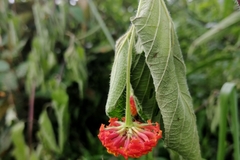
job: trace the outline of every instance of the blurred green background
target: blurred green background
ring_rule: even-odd
[[[136,12],[138,1],[118,0],[42,0],[37,1],[31,0],[0,0],[0,160],[10,160],[14,159],[21,160],[29,159],[34,160],[87,160],[102,159],[107,160],[124,159],[120,157],[116,158],[106,152],[97,137],[99,127],[101,123],[107,124],[108,118],[105,114],[105,105],[108,93],[110,73],[114,55],[114,43],[128,28],[130,24],[130,17],[134,16]],[[216,159],[218,139],[219,122],[220,118],[218,100],[220,89],[225,82],[235,82],[238,93],[240,89],[240,12],[233,0],[169,0],[165,1],[174,22],[187,69],[187,78],[190,92],[192,96],[196,115],[202,153],[202,157],[209,160]],[[176,159],[174,153],[164,148],[163,139],[153,151],[153,157],[147,155],[139,159],[144,160],[150,159],[161,160]],[[226,156],[231,160],[233,153],[233,139],[230,131],[231,121],[228,121],[226,144]]]

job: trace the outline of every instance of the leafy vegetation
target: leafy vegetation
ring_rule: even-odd
[[[117,0],[111,1],[92,0],[66,1],[24,1],[19,0],[13,3],[3,0],[0,4],[0,122],[0,159],[6,160],[27,158],[34,159],[123,159],[119,157],[114,157],[106,152],[97,137],[99,127],[101,123],[107,124],[108,117],[105,112],[109,87],[110,74],[114,59],[114,42],[129,29],[131,23],[130,18],[136,15],[138,1]],[[236,149],[235,139],[239,138],[235,130],[233,134],[230,127],[232,123],[239,126],[239,122],[230,120],[233,114],[227,114],[224,122],[218,101],[221,88],[225,82],[233,82],[237,93],[240,89],[240,17],[238,8],[234,1],[202,0],[195,1],[177,0],[170,0],[165,2],[170,13],[186,67],[186,78],[194,109],[202,157],[209,160],[216,159],[218,151],[220,126],[227,122],[226,135],[222,137],[225,152],[221,157],[232,159]],[[149,71],[146,65],[138,65],[144,63],[144,56],[140,54],[134,57],[132,72],[135,78],[141,69],[144,73],[140,80],[132,79],[133,87],[137,88],[145,82]],[[164,140],[161,140],[152,153],[139,159],[179,159],[178,154],[164,147]],[[148,108],[142,108],[141,117],[160,118],[148,112]],[[135,90],[136,95],[144,100],[141,90]],[[158,105],[151,98],[145,105]],[[152,86],[148,86],[147,92],[150,96]],[[240,97],[235,95],[238,102]]]

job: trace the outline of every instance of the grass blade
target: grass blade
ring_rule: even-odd
[[[230,83],[228,82],[223,85],[223,86],[220,93],[220,100],[219,98],[220,105],[220,109],[221,109],[220,113],[221,117],[220,122],[219,139],[218,152],[217,156],[217,160],[224,160],[225,152],[226,148],[225,143],[226,134],[227,130],[227,117],[228,109],[230,106],[231,118],[231,129],[233,137],[234,145],[233,143],[234,153],[234,158],[235,160],[239,160],[240,159],[239,148],[239,134],[238,117],[237,98],[236,88],[234,83]]]
[[[191,55],[196,49],[196,48],[205,43],[211,40],[216,37],[216,35],[220,33],[223,30],[240,21],[240,12],[235,12],[233,13],[224,19],[220,22],[213,28],[204,33],[203,35],[199,37],[193,42],[189,48],[188,54]]]
[[[111,46],[114,50],[115,43],[114,40],[111,35],[106,25],[102,19],[99,12],[98,11],[95,5],[92,0],[88,0],[89,6],[96,19],[101,27]]]

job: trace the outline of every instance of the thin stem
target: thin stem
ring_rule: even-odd
[[[30,154],[31,153],[32,145],[32,135],[33,125],[34,113],[34,109],[35,93],[35,84],[33,81],[33,84],[31,86],[31,92],[29,102],[29,108],[28,123],[28,142],[30,150]]]
[[[100,29],[101,29],[100,25],[99,25],[95,27],[94,27],[87,32],[83,34],[83,35],[76,39],[77,41],[82,40],[94,34],[96,34],[96,32]]]
[[[130,106],[130,95],[131,91],[130,76],[131,67],[132,57],[132,51],[135,35],[135,30],[133,26],[132,26],[129,32],[129,34],[131,34],[129,45],[128,52],[127,63],[126,80],[126,108],[125,112],[126,120],[126,126],[131,126],[133,122],[132,121]]]

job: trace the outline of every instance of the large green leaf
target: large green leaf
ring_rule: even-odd
[[[191,159],[196,160],[201,158],[198,134],[197,131],[195,114],[194,113],[191,98],[186,81],[185,71],[185,67],[178,41],[174,30],[172,21],[163,0],[141,0],[139,4],[138,12],[136,16],[132,21],[133,25],[135,26],[137,35],[145,53],[146,62],[150,70],[155,88],[157,102],[161,112],[165,129],[165,142],[166,146],[176,151],[185,159]]]
[[[126,71],[127,55],[129,44],[129,32],[126,33],[126,34],[119,38],[119,39],[116,44],[116,51],[114,61],[112,68],[110,80],[110,87],[107,101],[106,106],[106,113],[111,117],[116,117],[120,118],[122,117],[124,113],[125,103],[125,94],[124,94],[126,83]]]

